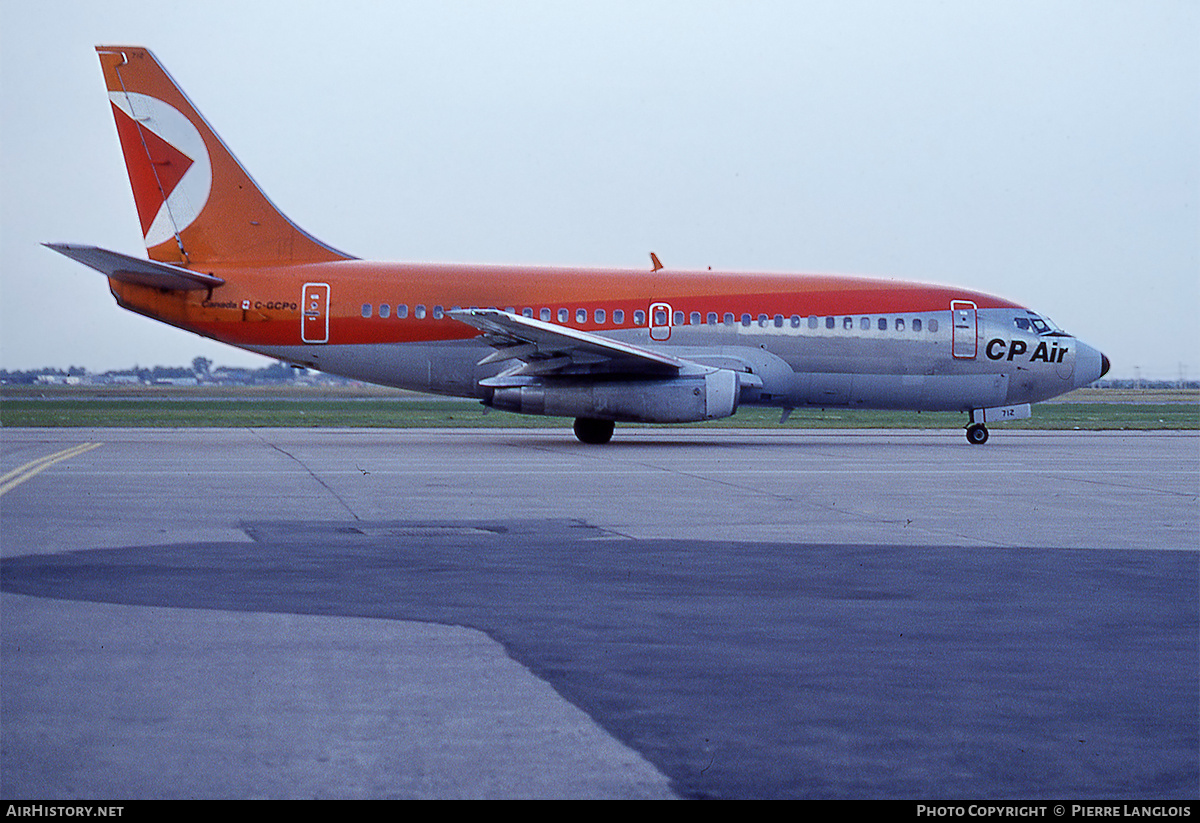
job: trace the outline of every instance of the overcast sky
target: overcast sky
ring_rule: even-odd
[[[82,365],[94,371],[135,365],[182,365],[203,354],[219,364],[265,364],[265,360],[117,309],[102,276],[39,246],[46,241],[85,243],[145,256],[97,57],[96,43],[146,45],[153,51],[276,204],[304,229],[340,249],[369,259],[647,266],[651,249],[670,267],[857,273],[960,285],[1010,298],[1047,315],[1111,357],[1114,377],[1200,377],[1200,5],[1192,0],[983,2],[521,2],[44,2],[0,0],[0,368]]]

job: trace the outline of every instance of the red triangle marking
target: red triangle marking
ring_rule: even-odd
[[[166,199],[174,190],[194,161],[154,132],[138,123],[113,103],[114,116],[144,237],[145,236]]]

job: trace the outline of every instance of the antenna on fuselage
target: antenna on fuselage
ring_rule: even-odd
[[[653,268],[652,271],[656,272],[664,267],[655,252],[650,252],[650,256],[652,263]]]

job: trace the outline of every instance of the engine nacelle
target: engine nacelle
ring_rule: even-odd
[[[624,422],[667,423],[693,422],[728,417],[736,411],[740,389],[738,374],[730,370],[718,369],[704,374],[680,376],[666,379],[634,379],[601,381],[557,380],[551,383],[495,388],[484,403],[495,408],[526,414],[604,419]]]

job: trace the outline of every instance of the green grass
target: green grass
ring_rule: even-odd
[[[243,399],[180,397],[156,398],[98,398],[93,395],[72,399],[59,396],[42,399],[5,397],[0,404],[0,427],[367,427],[390,428],[454,427],[569,427],[571,419],[529,416],[493,411],[485,415],[481,406],[474,401],[397,397],[369,397],[356,399],[251,397]],[[1086,403],[1046,403],[1035,406],[1033,418],[1002,424],[1003,428],[1070,430],[1111,430],[1200,429],[1200,406],[1194,403]],[[964,428],[966,414],[796,409],[781,428]],[[780,410],[743,407],[733,418],[693,425],[722,428],[779,428]]]

